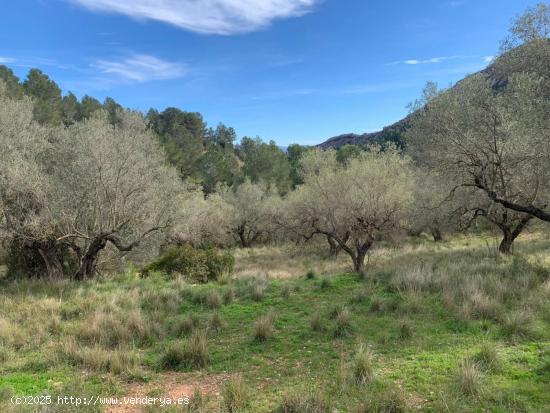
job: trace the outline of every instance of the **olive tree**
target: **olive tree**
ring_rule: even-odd
[[[418,235],[423,232],[430,234],[436,243],[444,240],[445,233],[456,228],[454,217],[454,213],[456,206],[452,199],[449,198],[447,189],[448,183],[447,179],[420,168],[415,168],[416,179],[420,184],[416,186],[408,217],[409,218],[406,226],[410,234]]]
[[[529,220],[524,215],[507,212],[493,205],[487,205],[487,200],[507,208],[504,202],[533,205],[545,208],[550,194],[550,170],[548,160],[548,117],[549,103],[538,96],[541,79],[522,74],[512,76],[504,90],[496,91],[492,86],[491,79],[483,74],[478,74],[463,81],[453,88],[443,92],[428,103],[424,110],[414,118],[412,127],[407,133],[409,147],[417,162],[432,172],[447,179],[446,193],[462,206],[464,212],[476,211],[474,216],[485,216],[502,229],[504,239],[500,250],[508,254],[511,246],[509,230],[517,237]]]
[[[100,252],[109,244],[122,253],[131,251],[146,238],[169,227],[172,223],[177,195],[181,188],[175,170],[167,165],[162,150],[148,131],[140,114],[121,111],[119,124],[112,126],[104,112],[64,130],[56,141],[48,167],[56,185],[50,196],[50,207],[52,219],[57,223],[59,234],[58,241],[67,244],[78,258],[78,269],[74,275],[76,279],[92,276],[95,272]]]
[[[2,158],[0,164],[0,240],[8,250],[31,251],[43,258],[49,276],[60,276],[63,271],[59,248],[56,241],[56,224],[48,219],[48,195],[56,185],[49,175],[45,173],[43,166],[51,147],[52,129],[37,124],[34,120],[32,100],[26,97],[16,100],[10,99],[3,84],[0,81],[0,146],[2,150]]]
[[[233,207],[227,202],[217,193],[209,194],[206,197],[201,187],[191,188],[182,195],[182,199],[178,206],[178,213],[173,228],[170,233],[168,243],[179,245],[188,244],[198,247],[212,245],[221,246],[230,246],[234,241],[231,231],[231,226],[235,212]]]
[[[378,147],[372,147],[344,165],[337,163],[335,151],[313,150],[304,155],[301,163],[305,182],[287,197],[288,222],[305,235],[324,235],[335,241],[341,249],[351,257],[355,271],[363,273],[365,257],[377,239],[399,230],[408,209],[407,204],[411,201],[414,185],[414,178],[409,158],[403,156],[393,147],[388,147],[383,151]]]
[[[276,191],[260,183],[253,183],[247,178],[243,183],[231,188],[220,186],[218,191],[223,200],[228,204],[232,211],[228,225],[229,231],[240,244],[244,248],[248,248],[261,239],[271,235],[273,231],[273,226],[271,218],[272,212],[271,206],[278,197]]]
[[[67,128],[59,127],[46,129],[36,125],[32,119],[32,103],[25,100],[14,102],[0,97],[0,136],[2,148],[6,148],[0,172],[0,203],[3,217],[1,221],[3,239],[20,241],[25,247],[38,251],[42,257],[49,276],[61,276],[65,271],[59,251],[69,251],[76,267],[71,275],[78,280],[94,275],[100,254],[109,244],[122,254],[131,251],[146,239],[168,227],[172,221],[175,200],[180,189],[177,174],[166,164],[163,153],[147,130],[139,113],[120,113],[121,123],[115,126],[110,125],[105,113],[98,113],[90,119]]]
[[[502,47],[503,51],[507,51],[522,45],[550,38],[550,4],[540,2],[533,7],[528,8],[525,12],[514,20],[507,37],[502,43]]]

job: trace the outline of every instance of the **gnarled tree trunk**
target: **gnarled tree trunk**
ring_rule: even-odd
[[[503,234],[503,238],[499,246],[499,252],[504,255],[508,255],[512,254],[512,247],[515,240],[518,237],[528,224],[531,219],[533,219],[533,216],[526,216],[517,224],[515,228],[509,225],[500,225],[500,228]]]
[[[64,274],[63,267],[62,263],[59,256],[59,252],[55,245],[47,243],[36,245],[36,249],[42,258],[46,267],[47,274],[48,278],[55,279],[62,278]]]
[[[431,233],[435,242],[442,242],[444,239],[443,234],[439,228],[432,228]]]
[[[100,252],[107,246],[108,239],[104,237],[100,237],[93,240],[88,247],[85,252],[80,258],[79,267],[75,274],[74,274],[73,278],[77,280],[82,280],[87,278],[91,278],[95,274],[97,267],[97,263],[99,256]]]
[[[326,238],[329,245],[329,253],[330,257],[337,258],[339,254],[342,249],[338,244],[332,237],[328,236]]]

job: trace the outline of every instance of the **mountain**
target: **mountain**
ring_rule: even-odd
[[[345,134],[333,137],[322,143],[316,146],[322,149],[326,150],[331,148],[336,149],[348,144],[360,146],[365,146],[369,144],[381,144],[389,142],[394,142],[398,147],[403,147],[403,137],[404,133],[411,124],[411,115],[389,126],[378,132],[359,134]]]
[[[503,89],[506,85],[509,77],[516,73],[533,73],[545,78],[550,78],[550,40],[543,39],[524,44],[505,53],[485,69],[470,76],[482,73],[490,78],[495,90]],[[330,148],[337,149],[348,144],[363,146],[374,143],[379,144],[394,142],[401,148],[404,144],[404,134],[411,124],[414,113],[378,132],[359,134],[344,134],[331,138],[316,146],[325,150]],[[463,80],[456,83],[460,84]]]

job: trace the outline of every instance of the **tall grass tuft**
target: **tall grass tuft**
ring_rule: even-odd
[[[458,391],[462,394],[469,397],[474,397],[480,395],[483,389],[482,387],[481,374],[476,364],[467,359],[462,361],[455,373],[455,385]]]
[[[222,299],[219,294],[215,291],[210,290],[206,295],[205,300],[207,307],[211,309],[216,309],[222,306]]]
[[[227,324],[220,314],[217,312],[215,312],[210,315],[208,322],[208,326],[209,330],[218,333],[222,331],[227,325]]]
[[[357,350],[352,363],[352,372],[353,380],[355,384],[363,386],[368,384],[372,382],[374,378],[373,358],[371,353],[362,343],[357,349]]]
[[[278,410],[277,411],[281,413],[333,413],[333,405],[329,398],[322,392],[318,390],[311,390],[307,391],[299,390],[294,390],[284,395]]]
[[[165,350],[160,361],[161,367],[167,370],[180,370],[200,368],[205,367],[209,359],[209,353],[206,335],[202,332],[195,332],[191,337],[191,338],[184,342],[178,342],[170,344]]]
[[[500,356],[494,345],[485,341],[480,347],[480,349],[473,355],[472,360],[480,369],[487,371],[495,372],[500,370],[502,366],[502,361]]]
[[[250,396],[248,388],[242,376],[241,375],[237,375],[230,378],[224,385],[222,394],[223,398],[224,412],[229,413],[241,413],[248,405]]]
[[[254,337],[256,341],[261,342],[265,342],[269,340],[273,337],[275,331],[274,326],[275,316],[273,312],[269,313],[261,316],[256,320],[255,327]]]
[[[353,332],[353,327],[351,321],[351,313],[347,307],[342,307],[336,316],[335,320],[334,337],[344,337],[349,335]]]

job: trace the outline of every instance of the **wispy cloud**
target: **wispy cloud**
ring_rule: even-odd
[[[309,12],[321,0],[65,0],[83,6],[91,10],[118,13],[138,19],[153,20],[159,21],[198,33],[227,35],[253,31],[268,26],[273,20],[300,16]]]
[[[444,57],[434,57],[426,59],[409,59],[401,61],[392,62],[390,65],[396,65],[400,64],[411,65],[436,64],[439,64],[447,61],[456,60],[468,59],[475,58],[475,56],[446,56]]]
[[[425,59],[411,59],[393,62],[388,65],[407,65],[411,66],[424,65],[428,65],[439,64],[450,61],[463,60],[477,60],[481,59],[485,63],[491,63],[495,58],[495,56],[476,56],[454,55],[456,56],[436,57]]]
[[[15,62],[15,59],[10,57],[0,56],[0,64],[6,64]]]
[[[93,63],[92,67],[98,70],[104,75],[112,75],[124,81],[135,82],[141,83],[154,80],[163,80],[181,78],[189,71],[185,64],[163,60],[154,56],[142,54],[133,54],[132,56],[119,60],[98,60]]]

